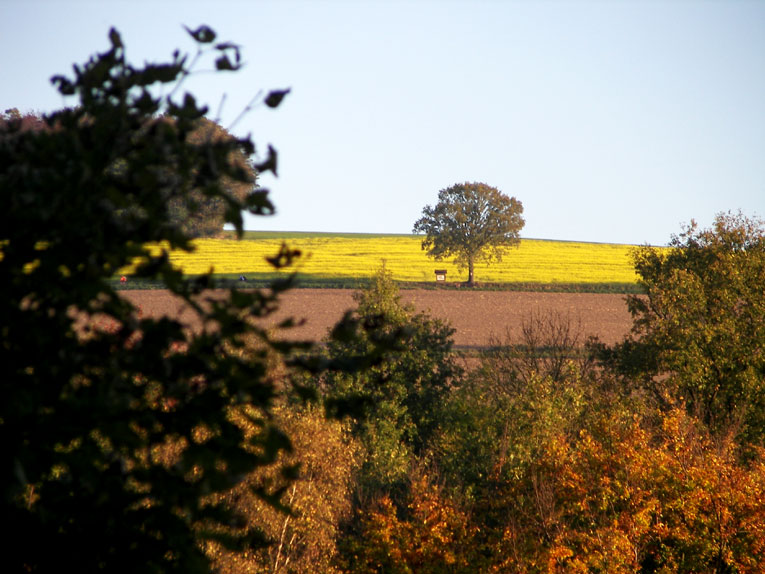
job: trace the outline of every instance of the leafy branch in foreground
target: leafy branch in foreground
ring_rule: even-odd
[[[5,523],[14,525],[5,536],[5,566],[12,571],[53,570],[65,565],[81,571],[205,572],[210,569],[203,542],[214,540],[232,549],[259,542],[257,534],[238,535],[218,528],[241,520],[238,510],[209,497],[233,487],[255,470],[272,464],[291,444],[270,413],[280,394],[306,398],[311,393],[276,375],[272,366],[299,344],[286,345],[255,325],[254,320],[273,312],[289,280],[268,290],[208,292],[217,282],[209,275],[186,281],[169,262],[167,251],[153,256],[144,245],[157,242],[171,249],[191,250],[190,237],[169,211],[174,202],[182,202],[192,217],[200,208],[194,192],[223,203],[226,220],[242,235],[242,209],[258,215],[274,209],[264,190],[240,198],[227,192],[223,180],[248,183],[248,175],[231,155],[256,151],[250,139],[191,137],[206,111],[189,92],[175,99],[182,80],[193,71],[178,51],[169,62],[131,66],[118,31],[109,32],[110,48],[74,69],[74,76],[52,78],[62,95],[78,97],[78,104],[44,116],[44,124],[28,130],[14,116],[0,123],[0,358],[4,370],[0,388],[0,504]],[[109,278],[138,256],[144,260],[136,275],[163,283],[204,326],[194,331],[179,318],[143,319],[129,302],[119,296]],[[201,27],[188,33],[215,58],[218,71],[239,69],[239,49],[229,43],[216,43],[213,30]],[[274,151],[256,169],[276,171]],[[160,84],[176,85],[167,96],[156,96]],[[265,500],[276,501],[279,493],[255,489]],[[235,412],[247,412],[247,434]]]

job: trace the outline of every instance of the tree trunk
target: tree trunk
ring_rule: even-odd
[[[472,259],[472,257],[468,262],[468,272],[469,272],[467,285],[471,287],[474,285],[474,263]]]

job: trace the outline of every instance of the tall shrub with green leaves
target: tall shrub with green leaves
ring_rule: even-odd
[[[52,79],[62,96],[77,96],[78,103],[45,116],[46,129],[29,129],[11,116],[0,128],[0,504],[5,526],[3,564],[8,571],[78,571],[205,572],[210,569],[202,543],[214,539],[232,548],[246,547],[249,538],[220,534],[219,526],[238,522],[237,510],[211,500],[209,495],[229,489],[253,471],[273,462],[291,443],[268,415],[278,391],[269,373],[270,357],[289,349],[275,343],[250,320],[272,312],[282,285],[269,292],[228,290],[224,297],[209,298],[202,288],[216,286],[211,276],[188,282],[169,262],[167,252],[152,256],[145,244],[160,243],[168,249],[192,249],[187,232],[172,217],[169,206],[198,192],[223,203],[227,220],[242,234],[242,209],[260,215],[274,210],[264,189],[240,198],[226,192],[222,178],[249,183],[248,171],[231,159],[234,152],[254,153],[250,138],[190,139],[206,110],[190,93],[180,94],[180,84],[193,71],[189,56],[176,51],[170,61],[136,66],[129,63],[121,36],[112,28],[109,48],[74,69],[73,77],[57,76]],[[195,331],[174,318],[147,319],[115,291],[111,277],[136,257],[144,258],[137,275],[159,279],[195,313],[203,328]],[[188,31],[198,46],[197,57],[213,56],[217,70],[237,70],[241,65],[240,51],[234,44],[218,41],[209,27]],[[244,403],[256,432],[246,434],[230,413]],[[257,167],[260,172],[276,166],[272,149]],[[286,92],[271,92],[263,102],[274,108]],[[268,500],[278,500],[278,493],[254,489]],[[197,203],[187,201],[191,216]]]
[[[613,349],[603,351],[602,356],[632,380],[639,380],[662,406],[684,403],[691,413],[701,418],[716,433],[735,432],[746,439],[761,443],[765,438],[765,277],[765,223],[761,220],[728,213],[717,215],[711,229],[699,229],[694,222],[670,242],[671,250],[648,247],[639,248],[635,254],[635,266],[647,296],[629,296],[628,305],[634,321],[631,337]]]
[[[329,371],[323,382],[330,408],[353,405],[359,407],[354,428],[366,450],[366,459],[362,467],[361,484],[375,488],[391,486],[404,480],[412,454],[421,453],[437,426],[440,409],[448,390],[461,378],[462,370],[452,356],[452,328],[438,319],[434,319],[403,304],[391,273],[383,265],[375,274],[369,286],[354,295],[358,305],[352,315],[360,329],[351,337],[328,342],[327,354],[338,366],[355,357],[368,357],[368,365],[352,372]]]

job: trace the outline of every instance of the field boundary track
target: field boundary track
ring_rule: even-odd
[[[461,282],[417,282],[395,281],[401,291],[412,290],[507,291],[524,292],[638,294],[644,294],[644,288],[638,283],[607,282],[597,283],[549,283],[503,282],[498,283],[476,282],[472,288]],[[363,289],[371,283],[372,278],[351,278],[304,276],[297,274],[292,289]],[[274,281],[286,279],[284,275],[268,274],[246,274],[246,283],[239,280],[239,275],[229,274],[217,274],[213,276],[219,288],[270,288]],[[162,290],[166,288],[164,283],[158,279],[144,279],[132,276],[123,283],[116,276],[111,282],[115,290]],[[195,276],[187,276],[192,281]]]
[[[628,333],[632,323],[623,294],[607,293],[554,293],[507,291],[408,289],[400,291],[402,303],[412,305],[415,310],[446,321],[455,329],[454,342],[457,349],[473,350],[490,347],[498,342],[516,344],[521,342],[522,324],[536,314],[555,314],[569,321],[583,342],[588,336],[595,336],[605,343],[612,344],[619,341]],[[302,288],[284,293],[279,311],[265,321],[267,326],[274,325],[288,317],[304,320],[303,324],[280,334],[284,339],[320,341],[347,310],[355,308],[353,297],[354,289],[322,289]],[[191,321],[191,314],[184,314],[181,304],[167,290],[126,290],[121,294],[140,308],[144,316],[178,316],[184,321]]]

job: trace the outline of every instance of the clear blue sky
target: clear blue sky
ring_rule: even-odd
[[[200,74],[188,87],[215,111],[226,93],[221,120],[226,126],[260,89],[292,87],[292,92],[279,110],[255,109],[231,130],[240,135],[251,134],[258,145],[274,144],[280,155],[279,178],[263,177],[280,213],[272,218],[248,218],[247,228],[292,231],[409,233],[425,205],[436,203],[438,190],[458,182],[483,181],[522,201],[527,222],[522,237],[641,244],[664,244],[692,218],[707,227],[717,212],[742,210],[746,215],[765,217],[765,1],[547,1],[327,1],[53,0],[0,0],[0,109],[50,111],[68,103],[55,92],[48,79],[106,48],[110,25],[121,31],[130,61],[167,60],[174,49],[195,49],[181,26],[211,25],[222,39],[241,44],[247,67],[236,75]]]

